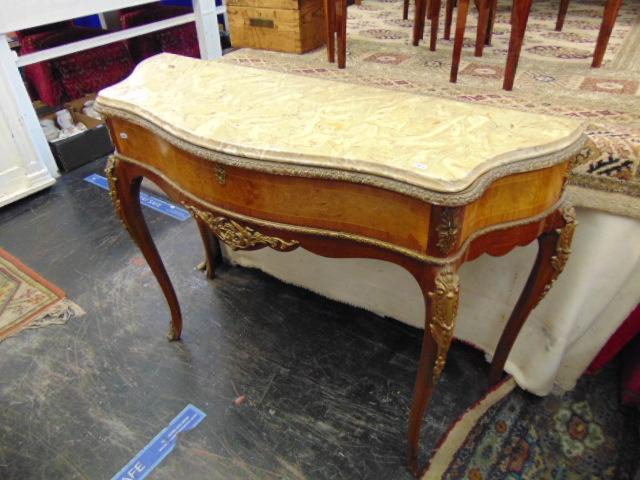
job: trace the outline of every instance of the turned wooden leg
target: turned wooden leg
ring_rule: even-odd
[[[532,0],[514,1],[514,8],[512,14],[512,22],[510,40],[508,49],[508,53],[503,84],[503,89],[510,91],[513,87],[516,72],[526,29],[531,7]]]
[[[325,0],[324,4],[325,8],[325,17],[326,39],[327,45],[328,61],[332,63],[335,61],[335,41],[336,23],[335,0]]]
[[[216,259],[220,253],[220,247],[217,238],[212,233],[206,222],[196,217],[196,222],[202,239],[205,251],[205,260],[202,264],[198,266],[198,269],[206,271],[207,279],[213,279],[215,274],[214,267]]]
[[[170,308],[171,316],[171,327],[169,335],[170,340],[177,340],[181,337],[182,323],[182,317],[178,300],[173,287],[158,251],[154,243],[141,209],[140,200],[140,187],[142,180],[142,172],[138,172],[136,167],[120,160],[114,156],[109,159],[106,171],[110,186],[111,195],[116,211],[133,239],[138,246],[160,285]]]
[[[479,12],[477,27],[475,50],[474,55],[480,58],[483,54],[483,50],[485,43],[489,26],[491,9],[493,4],[493,0],[478,0],[478,14]]]
[[[501,336],[492,361],[489,379],[489,384],[494,387],[502,378],[505,363],[516,339],[529,314],[548,292],[564,268],[570,254],[572,241],[577,222],[573,207],[566,205],[557,215],[562,226],[542,235],[538,238],[539,248],[537,256],[526,284]]]
[[[487,23],[488,23],[487,30],[484,43],[488,46],[491,46],[492,42],[492,36],[495,23],[495,16],[497,12],[498,4],[497,6],[498,0],[489,0],[491,4],[489,12],[489,17]]]
[[[607,0],[605,6],[602,23],[600,28],[592,63],[592,68],[599,68],[602,64],[608,42],[623,2],[623,0]]]
[[[338,68],[346,68],[346,52],[347,30],[347,0],[337,0],[336,17],[337,40],[338,44]]]
[[[422,349],[409,422],[407,458],[410,470],[418,477],[421,473],[419,461],[419,443],[424,414],[445,364],[448,352],[452,341],[459,300],[459,279],[457,273],[458,265],[441,267],[431,266],[426,268],[424,279],[420,282],[425,300],[426,314],[424,335]]]
[[[441,0],[431,0],[431,8],[432,6],[431,15],[431,20],[430,43],[430,51],[436,51],[437,38],[439,25],[439,18],[441,7]]]
[[[451,28],[452,24],[453,12],[455,4],[455,0],[446,0],[445,9],[445,17],[444,38],[450,41],[451,33]]]
[[[558,15],[556,24],[555,29],[557,31],[561,31],[566,17],[566,13],[567,13],[570,0],[561,0],[560,3]]]
[[[452,64],[450,76],[450,82],[454,83],[457,82],[457,77],[463,44],[469,5],[469,0],[459,0],[458,13],[456,24],[456,28],[452,58]]]
[[[415,7],[414,17],[415,17],[414,23],[413,34],[413,45],[418,46],[420,41],[423,37],[424,33],[425,21],[427,10],[427,0],[416,0]]]

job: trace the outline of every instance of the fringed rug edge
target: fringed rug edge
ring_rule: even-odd
[[[37,318],[26,321],[5,332],[0,333],[0,343],[6,339],[14,336],[25,330],[31,329],[35,329],[51,325],[62,325],[72,318],[78,318],[87,313],[78,305],[67,298],[63,298],[52,305],[39,314]]]
[[[633,218],[640,219],[640,198],[635,197],[621,193],[606,191],[601,191],[574,185],[568,185],[566,191],[568,200],[576,207],[581,207],[593,210],[601,211],[615,215]]]
[[[469,433],[486,412],[493,406],[513,391],[517,384],[513,377],[509,376],[485,395],[481,400],[462,414],[462,415],[446,434],[440,446],[435,454],[431,459],[429,465],[420,480],[437,480],[441,479],[454,459],[456,454],[462,446]]]

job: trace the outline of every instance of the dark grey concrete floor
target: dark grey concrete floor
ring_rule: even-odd
[[[407,422],[421,340],[421,331],[281,282],[258,271],[221,265],[210,282],[196,267],[204,255],[195,223],[190,219],[182,222],[145,208],[145,213],[182,304],[185,324],[181,342],[167,342],[169,312],[156,281],[115,214],[107,192],[83,180],[87,175],[104,170],[104,158],[63,176],[52,188],[0,210],[0,245],[68,293],[68,297],[88,312],[62,325],[25,331],[0,343],[0,479],[111,479],[189,403],[201,409],[208,416],[197,428],[181,435],[173,452],[147,477],[155,479],[412,479],[404,460]],[[423,433],[423,463],[431,454],[446,429],[485,393],[488,367],[481,353],[456,342],[427,416]]]

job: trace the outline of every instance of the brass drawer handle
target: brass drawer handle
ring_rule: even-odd
[[[275,23],[273,19],[251,18],[249,18],[249,20],[250,26],[254,27],[265,28],[275,28]]]

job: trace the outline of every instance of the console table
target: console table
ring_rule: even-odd
[[[453,336],[459,297],[458,271],[461,265],[485,253],[502,256],[517,246],[539,241],[539,251],[527,283],[502,335],[491,367],[490,384],[498,383],[509,351],[528,314],[550,289],[566,263],[576,222],[574,210],[564,202],[563,191],[568,165],[586,140],[577,121],[508,111],[201,60],[163,54],[142,62],[128,79],[100,92],[96,108],[105,115],[117,149],[106,170],[116,211],[141,250],[159,282],[171,310],[171,339],[179,340],[183,323],[178,300],[140,210],[139,195],[141,180],[147,177],[193,214],[204,242],[207,275],[212,278],[218,238],[234,249],[254,250],[267,247],[284,252],[300,248],[328,257],[381,259],[400,265],[412,274],[423,293],[426,309],[424,336],[408,430],[408,462],[413,473],[419,475],[419,439],[424,414],[444,365]]]

